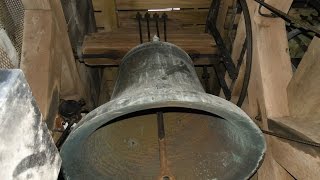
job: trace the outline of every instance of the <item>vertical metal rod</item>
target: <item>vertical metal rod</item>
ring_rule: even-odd
[[[138,20],[139,28],[140,42],[142,45],[143,41],[142,34],[141,21],[141,15],[139,11],[136,16],[136,17]]]
[[[150,41],[150,27],[149,23],[150,15],[147,11],[145,15],[145,16],[147,24],[148,38],[149,43]]]
[[[155,19],[156,24],[157,34],[157,35],[160,40],[159,26],[158,22],[159,18],[159,16],[156,12],[153,16]]]
[[[204,81],[204,83],[205,89],[207,93],[210,93],[209,80],[210,77],[209,76],[208,69],[207,71],[207,66],[203,66],[203,72],[202,77]]]
[[[166,20],[167,22],[167,14],[165,13],[164,12],[162,16],[163,20],[164,25],[163,23],[164,27],[164,39],[166,43],[167,41],[167,29],[166,24],[167,26],[166,22],[167,24]]]
[[[165,135],[164,124],[163,117],[163,113],[161,112],[157,112],[157,116],[158,130],[158,134],[159,140],[160,140],[164,139]]]
[[[165,130],[164,126],[163,113],[161,112],[157,112],[157,116],[158,132],[159,151],[160,167],[160,173],[159,180],[168,179],[174,179],[170,172],[167,161],[166,141],[165,136]]]

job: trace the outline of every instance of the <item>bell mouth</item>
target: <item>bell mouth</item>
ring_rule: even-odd
[[[66,159],[72,159],[73,163],[82,164],[73,168],[67,167],[69,173],[73,174],[80,173],[82,177],[98,179],[159,179],[163,180],[182,179],[244,179],[250,177],[258,167],[259,162],[262,158],[264,151],[258,144],[262,142],[260,134],[256,132],[256,128],[248,126],[248,124],[240,124],[232,119],[225,119],[215,114],[204,111],[191,108],[175,107],[164,107],[162,108],[154,108],[136,111],[113,119],[102,125],[89,135],[77,149],[76,153],[81,155],[81,159],[76,157],[73,158],[70,153]]]

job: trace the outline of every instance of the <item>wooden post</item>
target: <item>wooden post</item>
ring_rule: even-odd
[[[42,1],[26,0],[22,0],[25,9],[24,26],[21,61],[21,67],[31,88],[44,119],[47,123],[49,128],[52,128],[54,120],[57,116],[60,97],[68,99],[72,96],[73,99],[86,98],[87,96],[87,90],[80,78],[79,74],[73,55],[73,53],[67,32],[67,28],[60,0],[46,0]]]
[[[287,116],[289,113],[286,92],[286,88],[292,76],[290,58],[288,52],[288,42],[286,38],[286,31],[284,21],[279,18],[268,18],[260,16],[258,12],[258,4],[252,1],[247,1],[248,5],[250,8],[251,17],[253,32],[253,58],[251,76],[248,91],[248,107],[246,107],[246,111],[252,119],[256,119],[261,128],[268,129],[267,119],[273,117],[278,117]],[[258,179],[293,179],[289,173],[275,161],[272,151],[272,144],[270,138],[266,136],[268,147],[267,153],[263,164],[258,171]],[[275,0],[266,0],[266,3],[272,4],[279,9],[286,12],[291,7],[292,0],[287,0],[280,3]],[[238,40],[238,46],[243,45]],[[245,39],[242,37],[238,37],[238,39]],[[240,35],[245,33],[238,32]],[[240,53],[235,51],[232,53]]]
[[[22,69],[31,88],[44,119],[44,120],[51,119],[47,121],[53,121],[51,116],[49,115],[56,114],[59,103],[60,75],[61,65],[61,60],[52,58],[54,55],[52,51],[53,45],[52,40],[53,42],[54,27],[52,15],[51,11],[41,10],[25,10],[24,26],[21,63],[20,68]]]

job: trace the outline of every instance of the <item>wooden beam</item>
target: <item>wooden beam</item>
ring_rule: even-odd
[[[117,59],[122,57],[131,49],[136,46],[140,44],[139,34],[135,32],[128,33],[126,34],[114,32],[111,33],[100,33],[92,34],[86,37],[83,44],[83,54],[107,54],[111,55]],[[180,47],[190,54],[216,54],[217,50],[214,42],[212,38],[209,34],[202,33],[194,34],[182,33],[184,34],[177,34],[174,32],[172,32],[167,35],[168,42],[172,43]],[[144,34],[144,40],[147,41],[147,34]]]
[[[267,115],[268,118],[288,116],[289,114],[287,95],[286,89],[292,76],[292,71],[287,38],[285,24],[283,20],[278,18],[267,18],[260,16],[257,11],[254,19],[253,29],[254,29],[254,40],[253,64],[253,68],[259,71],[259,76],[256,77],[262,77],[256,80],[260,85],[262,90],[261,92],[263,97]],[[286,6],[275,6],[281,10],[288,9],[293,1],[288,0]],[[254,74],[251,74],[251,77],[255,78]],[[270,0],[266,3],[273,1]],[[283,3],[278,4],[282,5]]]
[[[320,143],[320,133],[319,129],[320,127],[320,123],[318,117],[313,115],[314,114],[311,114],[307,116],[295,117],[286,117],[271,119],[268,120],[269,129],[275,132],[284,133],[285,136],[295,137],[293,138],[300,139]]]
[[[294,178],[282,167],[274,160],[271,150],[272,149],[268,147],[267,150],[267,152],[263,163],[257,173],[258,179],[259,180],[294,180]],[[267,144],[272,144],[270,143],[269,143]]]
[[[73,56],[73,53],[68,35],[66,23],[60,0],[36,1],[23,0],[23,5],[25,5],[24,29],[22,47],[21,68],[24,72],[43,116],[47,123],[49,128],[55,126],[53,122],[57,115],[60,98],[73,99],[78,99],[83,98],[90,102],[87,98],[91,97],[91,93],[87,91],[88,87],[83,85],[83,83],[80,79],[80,75]]]
[[[320,49],[319,51],[320,43],[320,38],[314,37],[298,67],[294,74],[293,78],[291,80],[287,89],[289,102],[290,112],[292,116],[303,116],[311,114],[320,118],[320,60]],[[307,120],[306,123],[310,123]],[[319,118],[319,124],[320,120]]]
[[[268,129],[267,119],[271,117],[280,117],[289,115],[286,93],[286,88],[292,76],[290,58],[288,52],[288,42],[286,38],[286,31],[284,22],[280,19],[262,17],[257,13],[258,4],[252,1],[247,1],[251,15],[251,19],[253,34],[253,56],[251,76],[248,91],[248,103],[246,107],[246,111],[250,117],[254,119],[261,128]],[[272,143],[273,137],[266,136],[268,150],[263,164],[258,171],[258,179],[294,179],[285,169],[287,168],[278,164],[274,156]],[[245,35],[243,25],[239,25],[240,30],[238,33],[237,47],[241,47]],[[290,6],[292,2],[292,1],[286,1],[286,6],[275,6],[282,10]],[[239,56],[239,50],[234,50],[233,53],[235,58]],[[277,2],[276,0],[266,0],[268,3],[272,1]]]
[[[81,78],[86,74],[85,71],[80,71],[78,66],[74,58],[73,52],[70,41],[68,35],[67,25],[65,19],[63,11],[60,0],[50,0],[51,6],[51,10],[53,14],[54,19],[55,29],[57,33],[55,36],[55,48],[51,50],[55,52],[55,59],[61,59],[62,63],[61,80],[60,98],[65,99],[73,99],[77,100],[81,98],[84,98],[86,102],[91,102],[91,96],[89,88],[88,82],[84,83],[85,79]],[[83,76],[79,73],[81,72]]]
[[[167,25],[167,32],[168,34],[172,33],[177,34],[181,34],[185,33],[192,34],[200,34],[205,32],[205,25],[187,26],[173,25],[174,26],[169,25],[168,27]],[[138,24],[137,22],[135,26],[125,27],[123,27],[116,29],[113,30],[112,33],[123,34],[136,34],[138,37],[139,33],[139,29]],[[142,21],[141,23],[143,36],[147,37],[147,30],[146,21]],[[155,23],[153,21],[151,25],[150,24],[151,35],[155,35],[156,31]],[[161,20],[159,23],[159,31],[161,36],[163,36],[163,23]],[[87,35],[99,35],[108,34],[111,32],[100,32],[98,33],[92,33]]]
[[[291,174],[297,179],[319,179],[319,174],[320,154],[318,148],[313,148],[308,146],[277,139],[272,139],[272,146],[273,156],[275,160]]]
[[[320,53],[319,49],[320,41],[319,37],[314,37],[296,71],[287,88],[288,94],[289,105],[291,117],[275,119],[274,123],[292,133],[293,132],[296,138],[299,137],[320,143],[320,134],[319,130],[320,126],[320,113],[319,109],[320,95],[319,86],[320,80],[319,73],[320,65],[319,61]],[[280,164],[286,167],[286,169],[298,179],[318,179],[320,175],[319,169],[320,165],[320,153],[319,148],[313,148],[305,145],[279,140],[278,142],[274,142],[274,154]]]
[[[51,9],[50,4],[50,0],[21,0],[25,10],[49,10]]]
[[[116,11],[115,2],[114,0],[94,0],[92,1],[95,14],[94,12],[97,28],[102,27],[104,28],[103,31],[109,32],[114,29],[117,28],[118,24]]]
[[[84,63],[89,66],[119,66],[121,63],[121,59],[102,58],[101,58],[84,58]],[[214,61],[218,61],[217,60],[213,60],[209,58],[194,58],[193,61],[194,65],[197,66],[212,66],[214,62]]]
[[[146,10],[151,9],[170,8],[209,8],[211,3],[211,0],[187,0],[189,1],[181,0],[164,0],[160,1],[156,0],[116,0],[117,11],[118,10]]]
[[[318,179],[320,176],[319,168],[320,166],[320,148],[304,144],[294,142],[278,138],[272,138],[272,147],[273,155],[277,162],[287,169],[296,179]],[[289,117],[279,118],[268,121],[269,129],[274,132],[282,135],[296,139],[320,142],[320,135],[319,131],[320,125],[318,121],[318,118],[311,115],[307,117],[301,117],[297,118]]]
[[[34,95],[44,119],[50,121],[55,117],[50,117],[58,107],[59,101],[60,78],[61,62],[58,58],[55,62],[52,51],[54,35],[54,28],[53,19],[51,11],[43,10],[25,10],[24,27],[22,49],[22,54],[20,67],[23,71]]]
[[[202,9],[200,10],[189,10],[171,11],[165,12],[168,16],[167,21],[170,24],[192,25],[195,24],[206,24],[206,20],[208,13],[208,9]],[[118,10],[117,15],[118,15],[119,27],[127,27],[131,26],[135,27],[137,24],[136,14],[140,11],[119,11]],[[164,12],[147,12],[150,14],[150,17],[153,17],[153,14],[157,13],[161,16]],[[154,26],[154,20],[150,20],[151,27],[152,26]],[[141,11],[140,12],[144,17],[144,14],[148,11]]]

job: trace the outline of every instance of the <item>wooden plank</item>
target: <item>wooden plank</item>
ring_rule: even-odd
[[[49,10],[51,9],[49,0],[21,0],[21,1],[23,4],[25,10]]]
[[[117,27],[118,26],[117,15],[116,16],[115,1],[113,0],[93,0],[92,3],[93,3],[93,7],[96,12],[95,13],[95,18],[97,26],[98,27],[103,27],[104,29],[104,31],[108,32]]]
[[[168,16],[167,21],[168,23],[177,24],[206,24],[206,20],[208,12],[208,9],[203,9],[199,10],[191,10],[171,11],[165,12]],[[118,15],[119,27],[122,27],[135,26],[137,23],[136,15],[138,11],[118,11],[117,14]],[[150,17],[153,17],[153,14],[157,13],[161,16],[164,12],[148,12],[150,15]],[[150,18],[150,24],[154,25],[154,20]],[[140,11],[140,13],[144,16],[146,12],[147,11]],[[146,21],[144,17],[142,21]]]
[[[82,49],[84,54],[106,54],[113,55],[116,59],[120,58],[131,49],[136,46],[140,44],[140,39],[138,34],[132,32],[128,34],[119,33],[115,32],[116,33],[96,33],[86,37],[84,41]],[[182,48],[186,51],[191,54],[216,54],[217,52],[216,46],[212,38],[209,34],[202,33],[194,34],[186,34],[188,33],[183,34],[169,33],[167,36],[168,41]],[[144,34],[144,40],[147,40],[147,34]]]
[[[49,112],[51,107],[58,107],[59,104],[51,105],[53,99],[59,98],[59,86],[60,76],[55,74],[60,74],[60,63],[56,61],[54,65],[50,62],[53,61],[51,51],[52,47],[53,31],[53,20],[51,11],[41,10],[26,10],[25,12],[23,37],[21,62],[20,67],[23,71],[29,84],[45,121],[47,119],[50,113]]]
[[[61,82],[61,98],[70,99],[80,99],[82,96],[86,99],[88,91],[87,87],[83,83],[80,79],[80,75],[75,62],[72,49],[68,35],[67,27],[62,8],[60,0],[52,0],[50,1],[56,29],[58,34],[55,36],[60,38],[58,38],[55,43],[57,43],[56,47],[53,51],[59,52],[61,61],[62,61]]]
[[[89,41],[95,41],[97,42],[109,40],[123,40],[121,39],[130,40],[136,42],[135,40],[139,40],[140,38],[138,33],[131,32],[129,33],[120,33],[116,31],[117,32],[107,33],[93,33],[88,36],[86,36],[88,42]],[[171,32],[167,34],[167,36],[168,40],[172,39],[176,39],[188,41],[192,40],[193,41],[205,41],[210,42],[213,44],[215,44],[211,35],[206,33],[186,33],[183,31],[179,31],[181,32]],[[143,37],[147,38],[147,33],[143,33]],[[160,36],[161,38],[161,33]]]
[[[320,43],[320,38],[314,37],[306,52],[303,57],[303,58],[293,76],[292,80],[291,80],[287,89],[288,93],[289,104],[290,110],[291,115],[296,116],[303,116],[311,114],[320,118],[320,58],[320,49],[319,51]],[[307,120],[306,123],[310,123]]]
[[[105,2],[104,1],[106,0],[92,0],[92,3],[94,11],[102,11],[104,8]]]
[[[271,149],[268,146],[264,161],[257,173],[258,179],[259,180],[294,180],[294,178],[282,167],[274,160]],[[272,143],[267,143],[270,144]],[[267,138],[268,140],[268,137]]]
[[[97,12],[94,12],[95,19],[96,23],[96,27],[101,28],[105,29],[104,28],[105,26],[105,21],[104,17],[105,19],[105,14],[101,11]]]
[[[85,64],[91,66],[119,66],[121,63],[121,59],[102,58],[93,58],[91,59],[85,58],[84,61]],[[194,58],[193,61],[194,65],[199,66],[211,66],[214,62],[214,60],[212,60],[209,58]]]
[[[167,32],[168,34],[173,33],[177,34],[182,33],[187,33],[191,34],[192,33],[197,34],[206,32],[205,31],[205,25],[186,25],[184,26],[168,26],[167,28]],[[130,34],[134,33],[134,34],[138,35],[139,31],[138,24],[136,26],[126,27],[117,28],[112,31],[112,33],[123,34]],[[142,22],[142,32],[143,34],[147,34],[147,27],[145,23],[146,22]],[[151,34],[152,36],[156,30],[154,23],[150,24]],[[159,24],[159,27],[160,35],[163,35],[163,25],[161,21]],[[111,32],[100,32],[98,34],[108,34]],[[90,35],[97,34],[95,33],[91,33]]]
[[[320,84],[319,71],[320,65],[319,60],[320,54],[319,50],[320,40],[318,37],[314,37],[296,71],[287,88],[290,112],[290,114],[295,117],[275,119],[277,123],[293,132],[299,135],[304,139],[311,140],[320,143],[320,134],[319,130],[320,126],[320,122],[319,117],[320,117],[319,104],[320,99],[319,90],[319,82]],[[294,175],[298,179],[316,179],[320,177],[320,173],[318,170],[320,167],[320,153],[319,148],[314,149],[307,146],[295,143],[291,143],[284,141],[279,141],[274,143],[275,149],[274,153],[279,163],[286,167],[288,171]]]
[[[282,140],[276,139],[272,139],[272,147],[273,155],[276,160],[281,166],[285,167],[287,171],[295,177],[295,179],[310,179],[315,180],[319,179],[319,172],[320,156],[319,151],[315,148],[308,147],[304,145],[295,144],[291,142],[287,142]],[[299,148],[296,147],[299,146]]]
[[[267,119],[271,117],[280,117],[288,115],[288,108],[286,96],[286,87],[291,77],[291,69],[290,58],[287,51],[288,47],[288,43],[286,37],[286,31],[284,22],[280,19],[268,18],[262,17],[257,13],[258,4],[252,1],[247,1],[251,15],[251,19],[253,34],[253,58],[251,76],[248,91],[248,104],[246,107],[246,111],[252,119],[254,119],[259,126],[264,129],[268,129]],[[276,161],[273,150],[272,137],[266,137],[268,148],[265,159],[261,167],[258,171],[258,179],[266,180],[273,179],[295,179],[286,171],[286,167],[283,166]],[[242,28],[237,41],[237,46],[242,48],[242,43],[245,36],[243,25],[240,24],[238,27]],[[237,50],[233,53],[238,56],[240,50]],[[281,10],[285,7],[275,6]],[[286,1],[289,7],[292,2]],[[268,3],[272,1],[276,2],[276,0],[267,0]]]
[[[281,117],[283,118],[270,119],[268,122],[270,130],[275,131],[280,131],[280,133],[284,132],[286,136],[294,137],[298,139],[306,140],[315,142],[320,143],[320,122],[318,117],[313,115],[314,114],[311,114],[307,116],[293,117]]]
[[[60,0],[37,1],[33,1],[23,0],[26,10],[25,9],[24,25],[23,40],[22,47],[21,68],[24,72],[33,92],[44,119],[50,129],[54,126],[54,120],[57,116],[59,103],[60,98],[65,99],[78,99],[83,98],[90,104],[92,95],[87,91],[88,87],[83,85],[83,83],[80,78],[79,72],[85,72],[77,67],[73,56],[73,52],[71,46],[68,36],[67,27]]]
[[[288,116],[289,114],[288,103],[286,89],[292,76],[291,62],[288,50],[288,42],[286,36],[286,29],[283,21],[279,19],[265,19],[265,21],[273,21],[268,23],[272,26],[266,26],[263,24],[259,24],[257,23],[255,28],[259,29],[254,35],[255,46],[254,44],[253,68],[256,68],[260,70],[261,79],[259,81],[262,87],[262,95],[264,98],[266,108],[267,116],[271,118],[276,117]]]
[[[272,147],[273,155],[277,162],[287,169],[296,179],[316,179],[320,177],[320,173],[318,170],[320,167],[320,149],[318,148],[285,140],[277,138],[272,138]],[[277,134],[281,134],[285,136],[294,138],[295,139],[312,141],[320,143],[320,123],[318,117],[314,116],[311,113],[309,116],[301,117],[286,117],[273,119],[268,121],[269,129]]]
[[[209,8],[211,3],[211,0],[191,0],[187,1],[183,0],[164,0],[160,1],[156,0],[116,0],[117,11],[118,10],[144,10],[153,9],[172,8]]]
[[[134,47],[140,44],[136,43],[109,43],[99,43],[101,44],[86,42],[83,45],[83,53],[86,54],[108,54],[112,56],[113,57],[119,58],[123,57],[126,53]],[[187,53],[195,55],[200,54],[217,54],[217,49],[213,47],[199,47],[199,43],[198,45],[190,46],[188,46],[183,43],[173,42],[175,44],[186,51]]]

